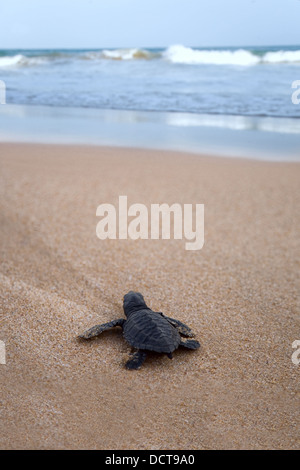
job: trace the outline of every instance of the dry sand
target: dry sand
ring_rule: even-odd
[[[274,163],[210,157],[144,150],[12,144],[0,144],[1,260],[0,286],[1,298],[0,340],[6,343],[7,365],[0,365],[1,391],[0,402],[1,408],[0,447],[6,449],[226,449],[299,448],[299,367],[291,362],[293,340],[300,339],[297,293],[299,286],[299,192],[300,165],[291,163]],[[205,203],[205,245],[201,251],[193,252],[184,250],[184,241],[170,240],[99,240],[96,236],[96,207],[103,202],[117,204],[119,195],[127,195],[129,203]],[[124,341],[118,328],[88,343],[77,343],[75,336],[90,326],[123,316],[122,297],[129,289],[140,290],[151,307],[188,323],[195,331],[203,347],[197,351],[176,350],[172,362],[165,356],[151,355],[140,371],[128,371],[123,367],[131,348]]]

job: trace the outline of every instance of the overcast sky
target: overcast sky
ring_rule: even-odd
[[[175,44],[182,44],[186,46],[202,46],[283,45],[300,44],[300,0],[294,0],[7,0],[0,0],[0,49],[11,48],[86,48],[99,47],[165,47]]]

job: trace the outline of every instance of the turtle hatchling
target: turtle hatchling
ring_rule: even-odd
[[[173,351],[181,346],[190,349],[197,349],[201,346],[197,340],[187,339],[181,337],[195,337],[190,328],[186,325],[178,320],[166,316],[161,312],[153,312],[146,304],[142,293],[130,291],[124,296],[123,303],[123,307],[126,319],[122,318],[100,325],[96,325],[79,336],[82,339],[89,339],[97,336],[107,329],[118,326],[122,327],[125,340],[136,350],[126,364],[126,369],[139,369],[145,360],[148,351],[153,351],[167,355],[171,360]]]

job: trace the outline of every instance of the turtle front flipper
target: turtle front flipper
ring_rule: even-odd
[[[97,325],[91,328],[80,335],[79,334],[78,338],[83,339],[89,339],[97,336],[101,334],[102,332],[107,330],[113,327],[120,326],[122,327],[125,321],[126,320],[121,318],[121,319],[114,320],[110,322],[99,325]]]
[[[132,358],[127,361],[125,366],[126,366],[127,369],[135,370],[140,368],[144,362],[146,358],[147,354],[146,351],[139,349],[132,355]]]
[[[166,318],[178,331],[182,336],[189,337],[193,337],[195,336],[191,329],[186,325],[180,321],[166,316],[162,314],[164,318]]]
[[[200,348],[200,344],[197,340],[193,340],[187,339],[189,340],[181,340],[179,346],[182,346],[186,348],[195,350],[196,349]]]

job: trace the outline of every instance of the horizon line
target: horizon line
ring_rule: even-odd
[[[78,47],[73,46],[71,47],[67,46],[67,47],[60,46],[50,47],[51,46],[43,47],[0,47],[0,51],[9,50],[76,50],[107,49],[165,49],[174,45],[181,45],[188,48],[202,49],[207,48],[243,48],[266,47],[289,47],[287,46],[295,47],[299,46],[300,48],[300,44],[262,44],[224,45],[204,45],[200,46],[192,45],[185,45],[178,43],[173,43],[173,44],[162,46],[100,46]]]

